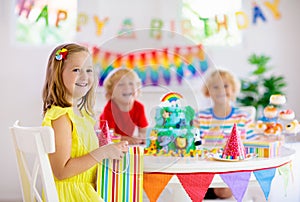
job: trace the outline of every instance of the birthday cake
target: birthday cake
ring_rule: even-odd
[[[174,92],[170,92],[165,95],[161,98],[161,104],[156,108],[155,115],[155,126],[151,129],[150,136],[150,140],[145,149],[145,155],[164,156],[193,156],[197,155],[200,151],[199,147],[201,144],[200,133],[198,128],[193,127],[192,123],[194,118],[195,113],[194,109],[190,106],[182,106],[182,101],[183,97],[178,93]]]

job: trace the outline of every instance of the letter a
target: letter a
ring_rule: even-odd
[[[41,12],[36,20],[37,23],[41,17],[42,19],[42,17],[45,18],[46,26],[48,26],[48,7],[49,6],[45,5]]]

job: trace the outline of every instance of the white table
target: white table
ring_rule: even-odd
[[[293,159],[295,154],[295,150],[290,148],[282,147],[282,150],[280,156],[272,158],[255,158],[248,160],[241,161],[235,162],[230,162],[210,160],[193,157],[168,157],[160,156],[162,157],[154,156],[144,156],[144,173],[158,172],[167,173],[206,173],[223,173],[228,172],[249,171],[253,171],[261,169],[265,169],[274,167],[278,167],[285,164],[289,162]]]

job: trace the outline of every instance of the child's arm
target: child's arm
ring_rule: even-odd
[[[121,136],[121,140],[129,141],[127,142],[131,145],[145,144],[146,142],[146,135],[147,127],[143,127],[145,128],[138,128],[138,135],[136,136],[127,136],[123,135]]]
[[[72,138],[72,123],[66,114],[51,122],[54,130],[55,136],[55,153],[49,154],[49,158],[51,165],[53,173],[57,179],[62,180],[79,174],[87,170],[93,166],[98,162],[105,158],[121,159],[127,150],[127,142],[121,142],[118,144],[113,144],[101,147],[87,154],[80,157],[75,158],[71,158]]]
[[[121,135],[121,140],[126,141],[131,145],[145,144],[145,139],[138,137],[122,136]]]
[[[146,144],[146,137],[147,127],[141,128],[139,126],[138,131],[138,136],[140,139],[140,143],[138,144]]]

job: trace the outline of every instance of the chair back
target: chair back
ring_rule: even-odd
[[[16,154],[20,181],[21,185],[23,200],[25,202],[41,201],[58,202],[58,196],[50,163],[48,157],[48,153],[53,153],[55,150],[55,145],[54,132],[52,128],[47,126],[33,127],[23,127],[19,125],[19,121],[16,121],[13,127],[10,127],[10,131],[14,145]]]

